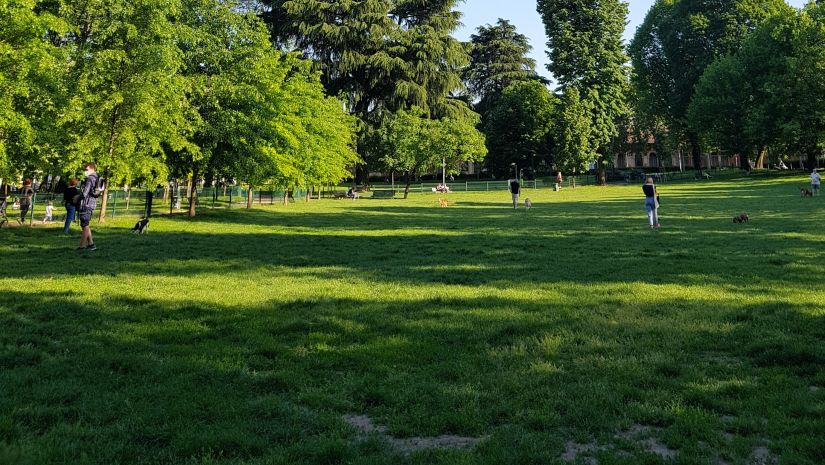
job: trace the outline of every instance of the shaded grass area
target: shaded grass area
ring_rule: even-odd
[[[96,230],[97,253],[78,254],[56,228],[2,229],[0,238],[0,463],[170,463],[537,464],[560,463],[568,442],[611,444],[596,455],[602,464],[671,463],[689,464],[752,463],[755,449],[766,448],[779,463],[810,464],[825,462],[825,292],[823,199],[799,199],[800,179],[760,179],[663,186],[662,231],[647,230],[638,186],[524,192],[536,205],[530,212],[507,209],[507,193],[453,194],[451,208],[437,208],[436,197],[424,194],[405,200],[323,201],[278,208],[208,213],[192,220],[179,217],[153,219],[149,236],[130,236],[131,221],[118,221]],[[341,419],[344,414],[368,415],[398,438],[451,434],[485,438],[473,451],[432,450],[403,455],[377,437],[364,441]],[[616,434],[636,426],[654,427],[659,441],[677,453],[667,460]],[[733,225],[730,219],[741,211],[751,215],[751,224]]]

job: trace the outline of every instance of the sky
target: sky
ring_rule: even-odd
[[[470,36],[480,26],[487,24],[493,24],[500,18],[507,19],[516,26],[518,31],[529,38],[533,47],[532,57],[537,61],[537,70],[541,75],[550,76],[546,69],[547,59],[545,51],[546,40],[543,25],[540,17],[536,11],[536,0],[466,0],[459,8],[464,14],[462,22],[465,26],[455,33],[457,38],[464,41],[469,40]],[[629,22],[625,35],[626,43],[630,40],[634,34],[637,27],[642,23],[647,12],[655,0],[629,0],[629,7],[630,11]],[[801,8],[808,0],[788,0],[789,4]]]

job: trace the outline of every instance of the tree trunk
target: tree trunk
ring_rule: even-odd
[[[768,152],[766,147],[762,147],[759,151],[755,165],[757,170],[758,169],[764,169],[765,160]]]
[[[196,169],[193,173],[190,181],[189,202],[188,217],[195,217],[196,215],[197,189],[195,185],[195,181],[197,178],[197,172]]]
[[[247,203],[246,207],[247,209],[251,209],[253,205],[253,186],[249,185],[248,189],[247,198]]]
[[[750,159],[749,155],[750,155],[749,151],[740,151],[739,159],[740,169],[744,170],[749,172],[751,170]]]
[[[311,186],[306,189],[308,189],[306,195],[306,201],[308,204],[311,200],[313,192],[312,191],[313,188]]]
[[[598,159],[598,177],[597,184],[600,186],[607,186],[606,171],[606,165],[605,167],[606,160],[605,156],[601,155]]]
[[[108,204],[108,200],[109,186],[107,181],[103,194],[100,207],[99,218],[99,223],[105,223],[106,211]]]
[[[320,202],[322,194],[323,186],[319,186],[318,190],[317,191],[317,200],[319,200]]]
[[[688,137],[691,148],[692,157],[694,170],[697,174],[701,174],[702,170],[701,163],[701,147],[698,134],[694,133],[689,133]]]
[[[817,159],[817,154],[815,149],[813,150],[809,150],[807,154],[807,164],[808,164],[807,168],[810,172],[812,170],[816,167]]]
[[[114,149],[117,138],[116,126],[119,112],[119,105],[113,109],[110,121],[110,134],[108,144],[108,160],[111,164],[113,160]],[[99,218],[99,223],[105,223],[106,211],[108,201],[109,183],[106,182],[100,209]],[[104,176],[108,171],[108,169],[104,170]],[[122,69],[123,64],[122,62],[121,67]]]
[[[366,164],[356,165],[356,171],[355,182],[356,186],[358,185],[362,185],[366,188],[370,187],[369,186],[369,166]]]
[[[404,199],[407,199],[408,197],[413,176],[414,177],[416,169],[413,169],[412,173],[408,171],[406,174],[406,184],[404,194]]]
[[[285,207],[288,207],[289,197],[289,190],[287,187],[284,191],[283,198],[283,202]]]

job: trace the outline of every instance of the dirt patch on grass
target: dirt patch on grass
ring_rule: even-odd
[[[477,445],[483,438],[464,437],[452,435],[445,435],[434,437],[426,437],[396,438],[389,435],[387,427],[375,424],[368,416],[362,415],[344,415],[343,420],[357,431],[362,438],[368,436],[376,435],[380,437],[401,453],[408,454],[424,450],[433,449],[469,449]]]
[[[598,452],[606,449],[605,446],[599,446],[597,443],[593,442],[586,444],[577,443],[569,440],[565,445],[565,450],[561,457],[563,461],[572,462],[576,461],[579,456],[583,456],[585,462],[589,465],[597,465],[598,461],[593,456]]]
[[[778,460],[770,451],[767,447],[761,446],[755,448],[752,453],[750,458],[749,465],[778,465]]]
[[[661,431],[660,429],[638,424],[634,424],[629,428],[614,435],[616,439],[632,444],[640,450],[656,455],[667,461],[676,457],[676,452],[660,441],[657,436]],[[584,444],[570,441],[565,444],[565,450],[561,457],[565,462],[573,462],[581,458],[589,465],[597,465],[598,461],[595,457],[599,452],[609,451],[616,455],[625,457],[630,456],[625,451],[619,450],[612,444],[599,444],[595,442]]]

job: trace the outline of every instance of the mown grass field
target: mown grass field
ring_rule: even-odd
[[[507,192],[449,195],[452,206],[438,209],[435,195],[416,195],[408,200],[324,201],[263,209],[205,212],[197,218],[154,218],[148,236],[129,235],[134,219],[119,219],[95,230],[98,252],[77,253],[77,238],[61,237],[58,227],[0,229],[0,463],[29,464],[649,464],[822,464],[825,456],[825,198],[801,199],[798,190],[807,182],[801,177],[662,185],[662,231],[648,230],[639,186],[524,192],[535,203],[531,212],[511,210]],[[403,448],[400,439],[453,435],[480,440],[471,448]],[[344,415],[366,415],[386,432],[368,434],[345,423]],[[747,211],[752,222],[735,226],[730,218]]]

